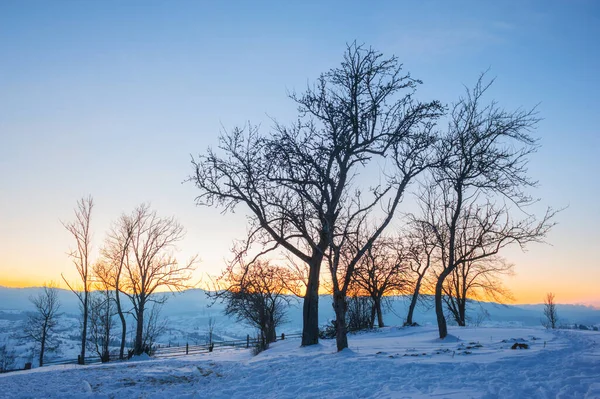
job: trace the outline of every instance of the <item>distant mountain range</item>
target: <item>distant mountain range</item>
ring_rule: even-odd
[[[511,324],[527,326],[540,326],[543,315],[543,304],[509,305],[503,305],[491,302],[484,302],[472,301],[468,306],[468,314],[473,322],[478,319],[485,324]],[[206,295],[205,291],[201,289],[191,289],[177,294],[166,294],[169,298],[162,311],[163,317],[175,317],[180,320],[186,317],[196,318],[201,317],[216,316],[223,319],[222,323],[228,324],[227,318],[222,317],[223,304],[217,303],[211,306],[212,302]],[[10,288],[0,286],[0,318],[11,317],[5,315],[16,312],[20,313],[33,310],[29,297],[37,295],[42,289],[33,287],[25,288]],[[557,307],[561,323],[570,324],[600,325],[600,309],[589,306],[568,304],[559,304]],[[384,318],[387,325],[402,325],[408,306],[408,299],[404,297],[395,297],[390,300]],[[79,314],[79,304],[75,295],[68,290],[59,289],[59,297],[62,312],[75,315]],[[301,300],[293,300],[288,313],[286,330],[301,330],[302,312]],[[432,308],[432,301],[425,298],[424,303],[418,307],[415,317],[416,321],[421,324],[435,324],[435,314]],[[324,295],[320,299],[320,324],[325,324],[334,317],[330,296]],[[229,321],[235,324],[235,319]]]

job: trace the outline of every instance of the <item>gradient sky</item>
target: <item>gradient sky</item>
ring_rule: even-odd
[[[547,291],[554,291],[559,302],[600,304],[600,161],[600,4],[596,1],[457,1],[386,2],[314,1],[291,2],[114,1],[1,1],[0,7],[0,284],[12,286],[37,285],[50,280],[60,281],[60,272],[73,279],[74,270],[65,253],[73,242],[59,221],[72,219],[74,206],[78,198],[91,193],[97,203],[93,217],[94,244],[97,250],[112,219],[146,201],[164,215],[176,215],[189,232],[181,247],[182,259],[198,252],[202,260],[197,273],[218,273],[234,238],[243,238],[246,230],[244,212],[222,216],[219,210],[194,206],[195,187],[181,183],[191,171],[190,157],[217,143],[218,131],[251,121],[269,129],[271,116],[285,123],[295,117],[295,106],[286,97],[286,90],[302,89],[320,73],[338,65],[347,42],[363,42],[388,55],[395,54],[413,76],[424,80],[416,97],[451,102],[486,69],[496,81],[489,94],[507,109],[538,106],[542,120],[536,132],[544,147],[531,159],[530,174],[542,184],[533,194],[543,199],[540,206],[569,207],[558,216],[559,224],[548,237],[549,245],[533,245],[526,254],[514,249],[504,254],[516,264],[516,275],[507,281],[518,302],[540,302]]]

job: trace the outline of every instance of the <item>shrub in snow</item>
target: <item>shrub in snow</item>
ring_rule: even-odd
[[[370,297],[362,296],[352,296],[347,298],[346,299],[347,310],[346,325],[347,331],[354,332],[373,328],[374,319],[373,302]],[[319,332],[319,338],[324,339],[332,339],[336,337],[336,320],[331,320],[329,324],[325,325]]]
[[[577,327],[581,330],[588,330],[590,329],[586,326],[581,324]]]
[[[319,338],[322,339],[330,339],[335,338],[336,334],[336,320],[332,320],[331,322],[322,329],[320,329],[319,334]]]
[[[362,296],[354,296],[346,298],[347,310],[347,331],[357,331],[369,329],[373,327],[374,318],[374,314],[373,310],[374,308],[372,299],[370,297]]]
[[[529,349],[529,348],[528,344],[524,343],[519,343],[515,342],[512,346],[511,349]]]

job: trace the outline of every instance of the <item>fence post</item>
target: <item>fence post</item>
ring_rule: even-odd
[[[186,355],[190,354],[189,353],[189,345],[187,341],[186,343]]]
[[[249,348],[250,342],[250,337],[248,333],[247,336],[246,348]]]

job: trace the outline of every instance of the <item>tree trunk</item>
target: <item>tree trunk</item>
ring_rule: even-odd
[[[375,300],[375,304],[378,322],[378,327],[381,328],[385,326],[384,324],[382,312],[381,303],[381,297],[376,297]]]
[[[46,325],[44,325],[43,328],[41,342],[40,354],[39,359],[39,367],[42,367],[43,365],[43,361],[45,349],[46,339]]]
[[[268,334],[267,338],[269,343],[276,342],[277,337],[276,332],[276,327],[273,318],[273,314],[270,314],[269,319],[269,325]]]
[[[126,339],[127,327],[126,320],[121,307],[119,292],[118,287],[115,291],[115,297],[117,306],[117,310],[121,323],[122,330],[120,348],[119,357],[120,361],[124,359],[124,351]]]
[[[84,292],[83,311],[83,319],[82,338],[81,336],[82,341],[81,352],[79,362],[81,365],[85,364],[86,345],[87,339],[87,333],[88,311],[88,293],[87,288]]]
[[[101,362],[107,362],[110,360],[109,347],[110,343],[111,323],[111,318],[110,309],[111,311],[110,303],[109,290],[105,291],[106,295],[106,310],[104,316],[104,335],[102,345],[102,353]]]
[[[373,303],[371,308],[370,321],[369,327],[373,329],[374,325],[376,314],[376,309],[375,302],[373,299]]]
[[[419,295],[420,291],[420,288],[423,276],[419,276],[416,283],[414,292],[413,293],[409,307],[409,309],[406,320],[405,325],[406,325],[410,326],[414,324],[413,319],[414,310],[415,310]]]
[[[346,322],[346,315],[347,305],[345,295],[344,293],[339,292],[334,294],[333,301],[333,305],[336,317],[336,338],[337,350],[338,352],[348,347],[347,333]]]
[[[446,321],[444,315],[442,299],[442,294],[443,284],[448,275],[453,271],[456,266],[455,261],[455,251],[457,222],[462,208],[463,196],[463,192],[462,179],[454,188],[457,194],[457,199],[449,229],[450,236],[448,242],[448,261],[443,264],[444,270],[438,278],[435,290],[435,309],[440,339],[444,339],[448,334]]]
[[[458,307],[458,302],[457,304],[458,299],[447,294],[446,298],[443,298],[443,302],[445,303],[447,310],[452,316],[452,317],[457,324],[458,326],[461,323],[460,318]]]
[[[314,256],[309,265],[310,270],[306,293],[303,305],[303,319],[302,346],[317,344],[319,336],[318,313],[318,308],[319,296],[318,292],[319,288],[319,277],[321,264],[323,256],[322,255]]]
[[[145,304],[142,302],[140,302],[137,311],[136,335],[135,339],[134,352],[135,355],[141,355],[143,352],[143,340],[144,318],[144,310]]]
[[[442,298],[442,287],[444,279],[446,276],[442,273],[436,284],[435,293],[435,307],[437,322],[438,323],[439,337],[441,340],[447,336],[447,326],[446,321],[444,316]]]
[[[457,303],[458,301],[458,315],[459,317],[457,321],[459,326],[463,326],[462,327],[466,326],[466,298],[462,299],[458,298]]]

